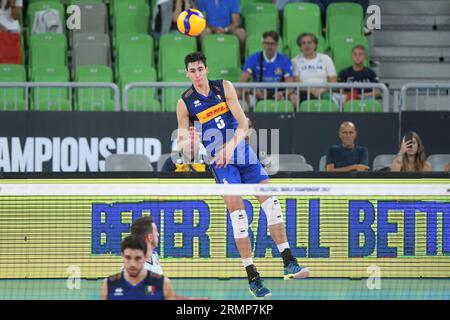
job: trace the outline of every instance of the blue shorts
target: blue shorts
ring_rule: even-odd
[[[262,166],[255,153],[248,143],[243,142],[235,149],[234,155],[229,164],[225,167],[217,168],[215,164],[210,165],[211,172],[212,172],[215,179],[218,184],[257,184],[264,180],[269,179],[269,177],[266,171]]]

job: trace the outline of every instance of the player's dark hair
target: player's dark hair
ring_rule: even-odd
[[[204,52],[192,52],[185,57],[184,61],[186,69],[187,71],[188,65],[189,63],[198,62],[198,61],[203,62],[203,63],[205,67],[207,66],[206,57],[203,53]]]
[[[366,50],[364,46],[360,44],[355,45],[352,49],[352,53],[355,49],[359,49],[362,50],[365,54],[366,52]]]
[[[311,38],[317,47],[318,43],[318,38],[312,33],[303,33],[299,35],[297,39],[297,45],[300,46],[301,46],[301,43],[304,37],[311,37]]]
[[[142,239],[138,237],[130,235],[123,239],[121,246],[121,251],[123,254],[125,250],[128,249],[142,250],[145,256],[147,253],[147,246],[146,242]]]
[[[146,216],[139,218],[134,221],[131,226],[131,235],[132,235],[139,238],[143,240],[147,237],[147,235],[152,233],[153,229],[152,225],[154,221],[153,217],[151,216]]]
[[[274,41],[278,43],[279,39],[279,34],[275,31],[267,31],[263,33],[263,39],[266,39],[267,37],[271,37]]]

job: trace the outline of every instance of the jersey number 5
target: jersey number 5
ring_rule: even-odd
[[[216,116],[215,121],[216,123],[218,128],[221,129],[223,129],[225,126],[224,120],[221,117],[221,116],[217,117]]]

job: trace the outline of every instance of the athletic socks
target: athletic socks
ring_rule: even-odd
[[[286,248],[281,254],[283,261],[284,267],[287,267],[288,264],[293,261],[295,262],[296,260],[293,256],[291,251],[290,248]]]
[[[255,279],[255,278],[259,278],[259,274],[256,269],[256,268],[253,263],[252,265],[250,265],[245,268],[246,270],[249,282],[249,283]]]

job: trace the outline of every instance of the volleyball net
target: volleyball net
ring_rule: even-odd
[[[295,300],[297,291],[313,290],[314,292],[336,290],[335,298],[339,298],[340,287],[332,282],[336,279],[392,279],[399,287],[404,279],[435,278],[450,278],[450,179],[291,179],[272,179],[272,185],[215,185],[212,179],[75,179],[20,180],[8,179],[0,181],[0,299],[99,299],[101,280],[121,271],[122,263],[120,244],[122,239],[129,235],[132,222],[143,216],[152,215],[160,235],[157,249],[164,275],[173,280],[177,294],[204,296],[220,299],[241,297],[236,293],[247,285],[246,275],[235,242],[230,218],[223,201],[222,195],[242,195],[249,222],[249,236],[253,250],[253,259],[262,277],[280,286],[279,298]],[[282,207],[288,240],[292,251],[300,264],[309,267],[311,279],[282,282],[283,264],[276,246],[270,236],[265,215],[256,196],[277,196]],[[328,283],[323,280],[308,288],[308,281],[330,279]],[[247,288],[242,298],[252,299]]]

